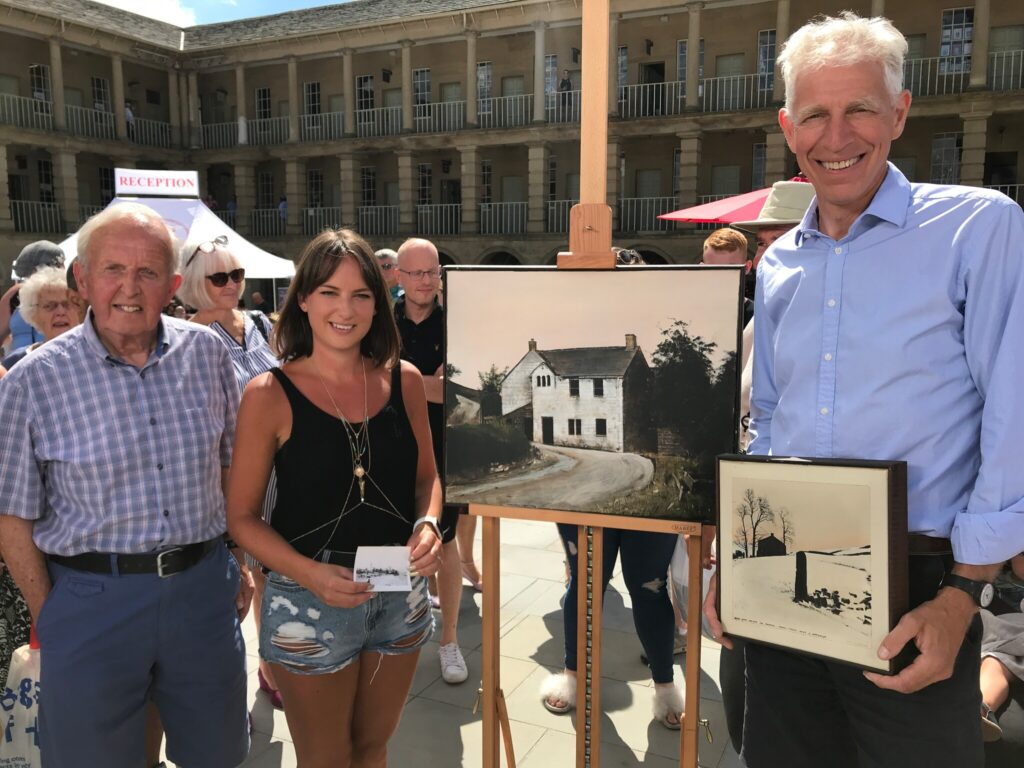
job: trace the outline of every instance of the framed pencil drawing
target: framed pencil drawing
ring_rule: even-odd
[[[898,663],[877,658],[877,647],[907,609],[907,555],[906,466],[905,462],[783,458],[731,455],[717,458],[719,613],[726,634],[885,673],[894,671]]]
[[[445,268],[446,352],[446,501],[667,519],[712,521],[714,514],[714,459],[719,452],[737,450],[742,269],[738,267],[644,266],[604,270],[558,270],[551,268]]]

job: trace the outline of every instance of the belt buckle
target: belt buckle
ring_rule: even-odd
[[[170,573],[165,573],[164,557],[170,555],[180,553],[184,550],[180,547],[175,547],[163,551],[157,554],[156,560],[157,568],[157,573],[160,578],[167,578],[180,571],[174,571]]]

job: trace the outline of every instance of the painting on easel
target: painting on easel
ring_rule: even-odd
[[[738,268],[671,266],[571,272],[546,268],[455,267],[445,270],[446,344],[446,501],[688,520],[714,520],[714,456],[737,449],[742,271]]]

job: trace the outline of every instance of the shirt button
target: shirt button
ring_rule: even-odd
[[[831,308],[831,307],[835,307],[837,303],[835,299],[829,299],[827,303],[827,306]]]
[[[827,353],[824,355],[824,359],[827,361],[831,361],[832,359],[832,355],[831,353]]]
[[[842,253],[842,249],[841,247],[837,247],[834,249],[834,253],[837,254],[837,255]]]
[[[156,425],[157,422],[156,419],[151,417],[149,421],[150,425]]]
[[[162,463],[158,463],[157,465],[157,469],[161,471],[163,470],[164,466]]]
[[[141,379],[145,379],[145,375],[146,375],[144,371],[140,372],[140,377]]]
[[[826,415],[829,413],[829,409],[827,407],[823,407],[819,410],[822,415]]]
[[[168,517],[170,513],[169,510],[165,510],[167,509],[163,510],[163,515],[166,517]]]

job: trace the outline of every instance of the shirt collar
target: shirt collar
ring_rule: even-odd
[[[82,325],[82,336],[88,349],[94,354],[105,360],[118,364],[127,365],[123,361],[111,354],[100,339],[94,327],[94,311],[89,307]],[[157,329],[157,342],[154,350],[144,367],[148,367],[156,359],[162,358],[170,347],[171,343],[167,325],[164,321],[164,317],[161,313]]]
[[[845,239],[854,237],[881,220],[900,227],[905,224],[911,197],[911,186],[907,179],[896,166],[888,162],[888,170],[882,183],[866,209],[855,219]],[[822,235],[818,229],[817,206],[817,196],[815,196],[797,229],[796,244],[800,246],[805,236],[817,237]]]
[[[395,306],[396,319],[399,321],[405,320],[415,325],[418,325],[406,316],[406,300],[403,295],[403,298],[395,302]],[[439,311],[441,307],[437,297],[435,297],[431,312],[420,324],[432,319]]]

